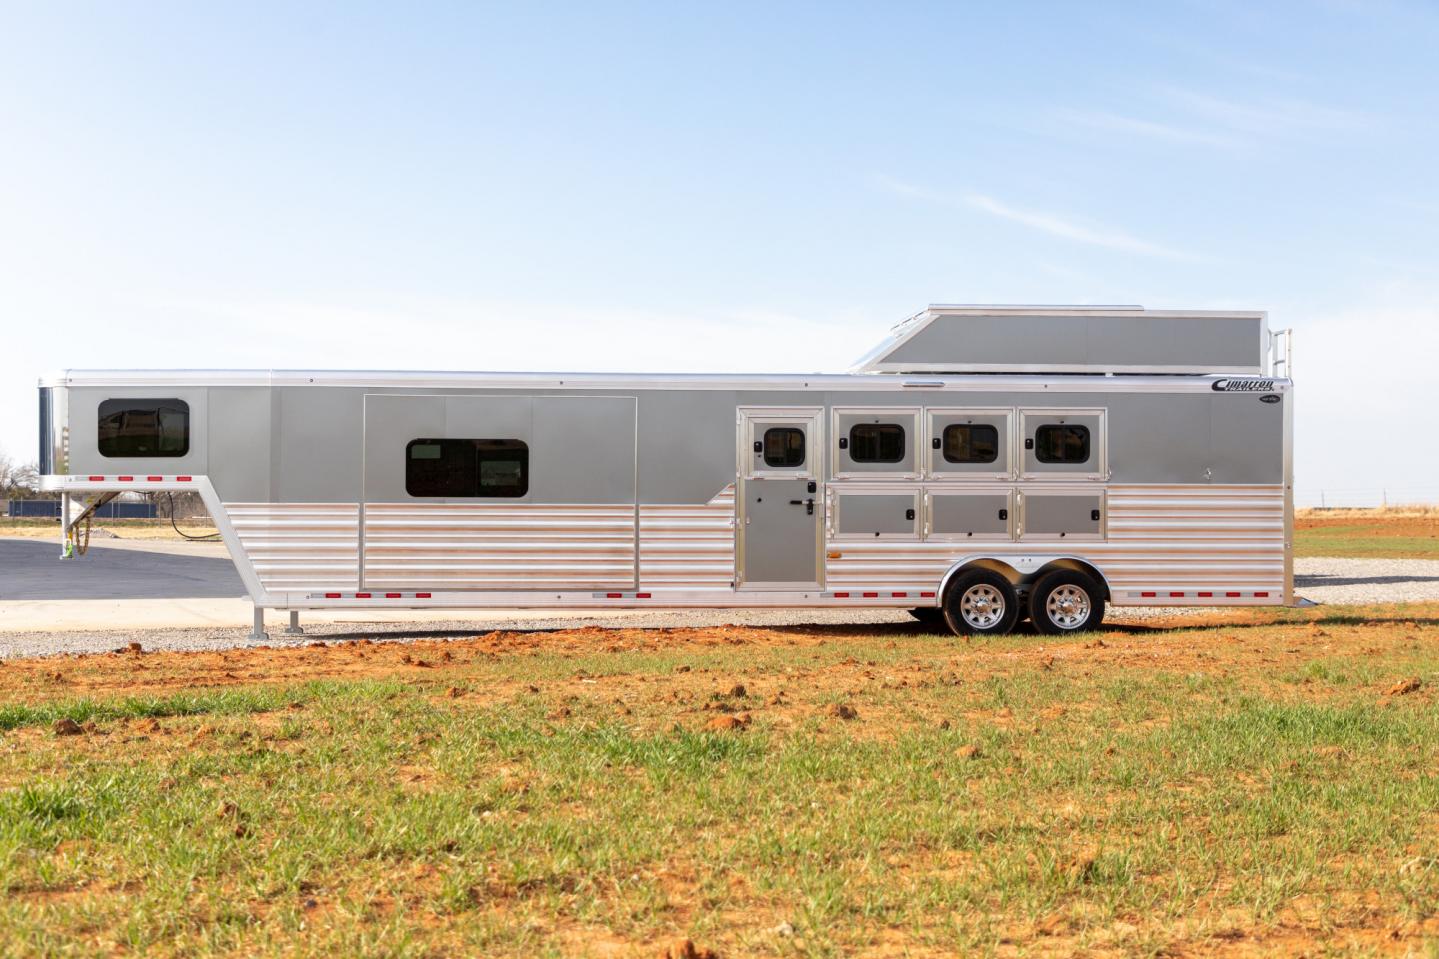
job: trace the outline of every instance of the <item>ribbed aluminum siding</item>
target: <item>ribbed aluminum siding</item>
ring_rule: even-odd
[[[358,507],[354,504],[275,504],[231,503],[225,506],[230,520],[263,585],[270,591],[351,588],[358,586]]]
[[[640,507],[640,585],[646,588],[731,588],[734,580],[735,544],[735,486],[729,485],[706,504],[671,506],[650,505]]]
[[[365,589],[495,589],[631,587],[635,581],[635,509],[632,505],[424,504],[369,504],[365,510]]]

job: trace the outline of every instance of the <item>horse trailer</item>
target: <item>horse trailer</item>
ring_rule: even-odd
[[[902,322],[846,375],[783,375],[271,371],[71,371],[40,381],[42,488],[62,494],[64,553],[72,556],[90,509],[124,491],[193,491],[204,501],[255,605],[255,637],[264,636],[264,611],[313,609],[819,607],[907,609],[961,633],[1003,634],[1027,616],[1042,633],[1095,628],[1108,605],[1293,606],[1292,388],[1287,331],[1271,333],[1263,312],[1148,311],[1137,307],[931,307]]]

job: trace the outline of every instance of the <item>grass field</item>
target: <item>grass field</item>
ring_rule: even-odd
[[[472,639],[184,654],[137,653],[0,663],[0,953],[7,955],[660,956],[678,936],[725,956],[1437,954],[1439,946],[1439,606],[1216,614],[1209,626],[971,643],[891,627],[493,634]]]
[[[1387,510],[1301,511],[1295,521],[1295,551],[1298,556],[1401,558],[1439,559],[1439,509],[1410,509]]]

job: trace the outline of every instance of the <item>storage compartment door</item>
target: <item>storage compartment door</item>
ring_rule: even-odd
[[[849,539],[903,538],[914,539],[918,537],[918,492],[845,491],[834,493],[834,509],[832,538]]]
[[[1043,540],[1090,541],[1102,539],[1104,527],[1104,494],[1100,491],[1061,491],[1042,489],[1024,489],[1019,495],[1021,506],[1021,541]]]
[[[954,492],[931,490],[926,493],[928,519],[926,537],[933,540],[981,541],[1009,541],[1014,527],[1014,511],[1012,505],[1012,493],[1008,490],[995,490]]]

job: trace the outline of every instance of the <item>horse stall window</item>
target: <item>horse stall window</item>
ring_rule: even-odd
[[[996,426],[985,424],[951,424],[943,430],[942,456],[948,463],[993,463],[998,459],[999,435]]]
[[[805,463],[805,435],[803,430],[790,427],[774,427],[766,430],[763,437],[763,460],[766,467],[785,468],[799,467]]]
[[[896,424],[862,424],[852,426],[849,437],[849,458],[856,463],[896,463],[902,461],[905,455],[905,439],[903,426]]]
[[[98,449],[104,457],[183,457],[189,451],[189,405],[178,398],[140,399],[106,399],[100,403],[98,411]]]
[[[1086,426],[1069,424],[1065,425],[1047,424],[1038,427],[1035,434],[1035,455],[1038,462],[1050,464],[1082,464],[1088,462],[1090,455],[1090,431]]]
[[[406,492],[413,497],[491,498],[526,496],[528,491],[529,453],[527,444],[516,439],[415,439],[406,446]]]

